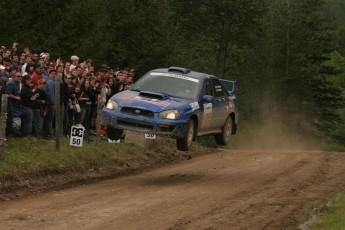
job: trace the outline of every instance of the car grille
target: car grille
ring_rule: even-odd
[[[128,107],[124,107],[121,109],[121,113],[133,115],[138,115],[138,116],[140,115],[146,117],[152,118],[154,117],[154,113],[152,111],[141,109]]]
[[[119,119],[117,120],[118,124],[118,125],[128,127],[132,127],[138,129],[152,131],[154,128],[153,124],[140,123],[134,122],[127,120]]]
[[[170,125],[158,125],[158,130],[161,132],[172,132],[175,127],[176,126]]]

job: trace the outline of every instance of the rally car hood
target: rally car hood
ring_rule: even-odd
[[[120,107],[129,107],[142,109],[149,110],[155,112],[159,112],[164,110],[177,109],[182,105],[186,105],[186,102],[189,102],[190,100],[172,97],[168,95],[160,93],[150,92],[141,92],[126,90],[115,95],[110,99],[117,102]]]

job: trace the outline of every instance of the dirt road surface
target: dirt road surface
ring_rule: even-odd
[[[345,188],[345,154],[340,153],[322,152],[260,151],[240,151],[218,150],[214,153],[200,156],[171,165],[162,167],[138,174],[78,187],[44,193],[24,198],[0,203],[0,229],[64,229],[214,229],[298,229],[307,219],[313,208],[319,207],[333,197],[343,192]]]

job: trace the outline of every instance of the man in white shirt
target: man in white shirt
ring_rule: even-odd
[[[21,72],[23,73],[27,71],[25,71],[26,69],[27,64],[32,62],[32,60],[31,55],[26,55],[25,59],[25,63],[22,67]]]

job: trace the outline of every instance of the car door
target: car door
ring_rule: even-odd
[[[213,80],[212,78],[212,84],[214,93],[213,110],[213,122],[212,126],[214,130],[218,130],[222,128],[229,113],[229,98],[226,96],[228,95],[225,88],[224,87],[219,80],[219,79],[214,78]]]
[[[203,96],[209,96],[213,98],[214,96],[212,82],[210,79],[206,79],[203,83],[202,89],[199,100],[202,113],[201,120],[199,124],[199,133],[205,133],[210,132],[211,129],[212,131],[213,115],[213,100],[211,101],[203,101]]]

